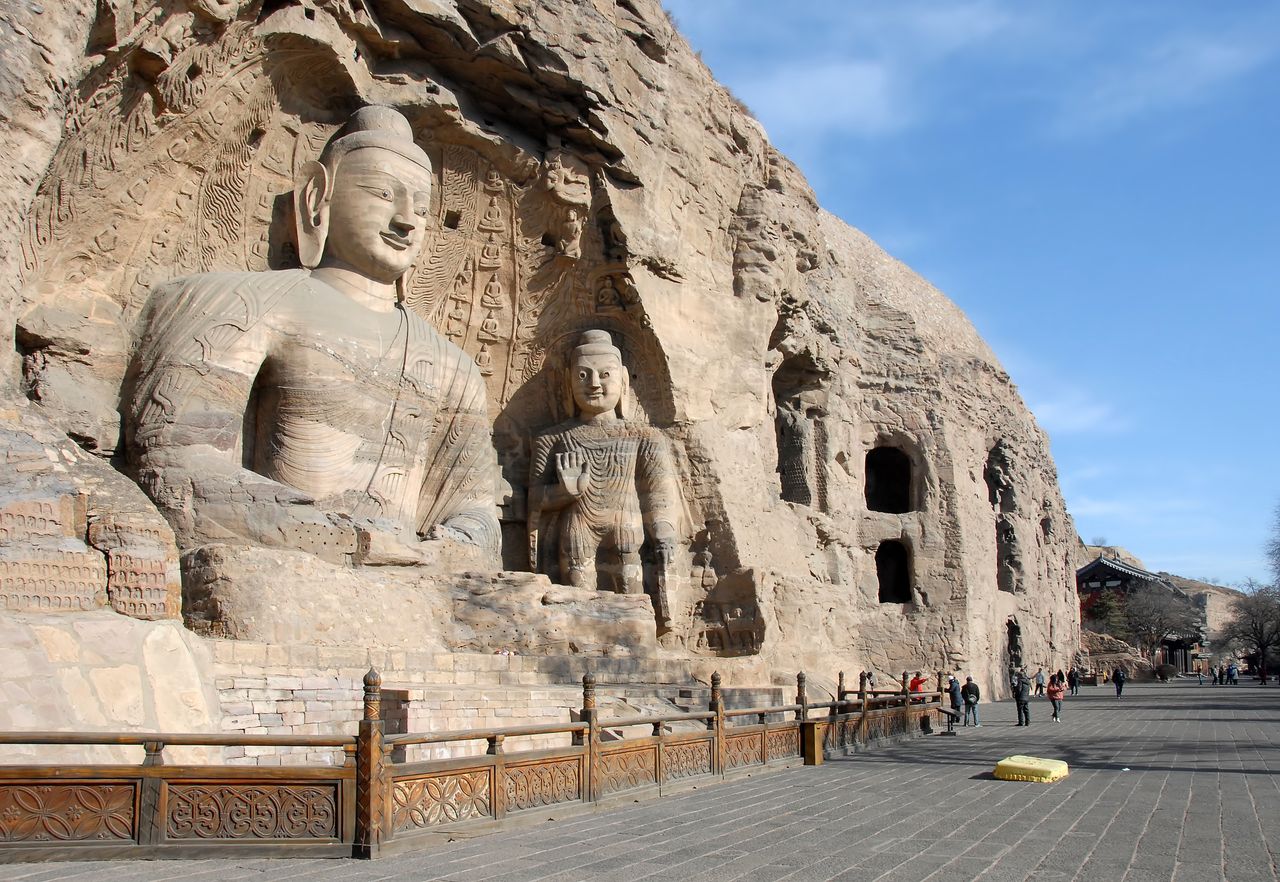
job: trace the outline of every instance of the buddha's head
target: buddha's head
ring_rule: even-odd
[[[304,165],[296,192],[297,229],[301,262],[305,267],[332,266],[352,270],[370,279],[387,284],[401,281],[411,270],[422,245],[430,209],[431,186],[434,179],[430,157],[415,143],[410,125],[403,115],[390,107],[369,106],[356,111],[325,148],[318,160]]]
[[[571,350],[568,361],[568,390],[571,396],[570,410],[582,418],[589,419],[611,413],[619,417],[624,416],[624,400],[629,384],[629,375],[623,363],[620,350],[614,345],[608,331],[589,330],[582,333],[576,346]]]

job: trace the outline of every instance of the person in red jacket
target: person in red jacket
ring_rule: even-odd
[[[1061,722],[1061,714],[1062,704],[1066,689],[1065,684],[1055,675],[1050,678],[1046,692],[1047,698],[1052,702],[1053,708],[1052,720],[1056,722]]]

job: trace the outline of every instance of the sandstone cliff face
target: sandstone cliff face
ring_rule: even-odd
[[[99,459],[85,469],[121,459],[120,394],[137,315],[154,284],[206,269],[277,269],[297,264],[289,233],[292,178],[352,108],[368,103],[392,104],[408,116],[440,172],[434,232],[407,290],[406,302],[475,358],[486,378],[503,480],[504,564],[525,570],[529,435],[560,422],[564,354],[582,328],[604,328],[613,334],[633,373],[633,411],[669,438],[681,472],[689,525],[678,552],[683,576],[671,586],[674,626],[655,653],[697,657],[760,655],[780,679],[797,670],[958,668],[1001,690],[1010,660],[1055,667],[1067,665],[1080,644],[1072,558],[1075,538],[1045,441],[998,362],[954,304],[855,230],[820,209],[799,172],[770,145],[762,129],[710,76],[653,0],[373,0],[359,4],[280,0],[125,0],[100,13],[90,33],[74,5],[44,12],[68,24],[61,42],[26,75],[26,84],[82,69],[57,146],[44,125],[12,130],[33,173],[5,183],[7,204],[23,205],[34,177],[43,183],[0,244],[22,257],[20,300],[3,325],[15,328],[21,363],[8,377],[32,401],[29,419],[47,419]]]

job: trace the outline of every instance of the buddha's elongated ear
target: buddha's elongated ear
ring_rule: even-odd
[[[628,370],[625,365],[620,364],[620,368],[622,375],[622,388],[616,408],[616,412],[618,417],[625,420],[630,418],[630,403],[629,399],[630,387],[630,375]]]
[[[298,176],[295,191],[295,214],[298,251],[301,264],[308,269],[316,268],[323,255],[327,238],[332,178],[325,166],[315,161],[308,161],[302,167]]]
[[[574,377],[572,362],[561,371],[561,385],[563,397],[562,402],[567,419],[573,419],[576,415],[576,402],[573,390]]]

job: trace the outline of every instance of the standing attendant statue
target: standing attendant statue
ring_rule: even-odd
[[[434,174],[406,119],[392,108],[372,106],[357,111],[314,161],[303,165],[295,194],[299,252],[304,269],[273,272],[221,272],[183,277],[154,290],[144,311],[125,408],[128,448],[136,479],[169,519],[183,548],[218,542],[300,549],[334,562],[413,564],[425,559],[423,540],[445,537],[479,546],[495,558],[499,534],[494,489],[497,467],[482,379],[473,360],[403,305],[403,288],[424,240]]]
[[[685,520],[675,466],[666,438],[653,427],[624,419],[623,410],[629,379],[620,351],[605,330],[584,331],[569,357],[568,389],[574,418],[539,434],[533,441],[530,486],[530,546],[533,568],[569,585],[636,594],[645,591],[641,549],[647,539],[652,545],[660,571],[656,581],[654,603],[660,623],[671,626],[667,586]]]

